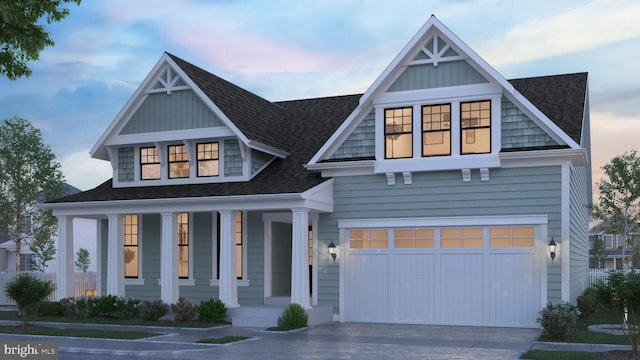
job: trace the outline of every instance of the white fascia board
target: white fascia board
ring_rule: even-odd
[[[578,144],[561,129],[525,97],[520,93],[514,89],[512,93],[506,95],[508,98],[525,111],[532,119],[535,122],[540,126],[547,129],[547,134],[559,143],[568,145],[571,149],[581,149],[582,147]]]
[[[359,124],[362,120],[373,108],[369,106],[368,111],[363,111],[363,107],[359,104],[354,110],[315,154],[308,163],[307,165],[316,165],[322,160],[333,154],[337,149],[348,137]]]
[[[252,149],[267,153],[274,156],[282,158],[286,158],[290,153],[286,151],[262,143],[254,140],[250,140],[245,143],[245,145]]]
[[[104,144],[104,146],[125,145],[134,145],[148,143],[166,142],[212,138],[222,138],[235,137],[235,134],[228,128],[208,128],[206,129],[197,129],[177,130],[158,132],[154,132],[135,134],[120,135],[109,138]]]
[[[310,207],[327,212],[333,212],[334,199],[333,196],[333,188],[334,180],[330,179],[302,193],[302,198],[306,199]]]
[[[104,147],[107,140],[118,132],[115,130],[121,129],[124,125],[122,122],[129,118],[131,113],[140,106],[146,97],[145,90],[164,65],[170,58],[166,52],[161,57],[144,79],[130,98],[98,140],[90,151],[91,156],[98,159],[109,160],[108,155]]]
[[[396,218],[380,218],[358,219],[344,219],[338,220],[338,225],[339,229],[358,228],[420,227],[431,226],[436,226],[440,227],[451,226],[481,226],[500,225],[504,226],[509,225],[544,225],[548,223],[548,214],[533,214],[531,215],[511,215],[489,216],[458,216],[454,217]]]
[[[524,151],[504,152],[499,154],[502,167],[544,166],[549,165],[560,165],[568,162],[573,166],[583,166],[588,163],[587,158],[587,150],[582,148],[578,149],[562,149],[540,150]]]
[[[279,210],[295,208],[307,208],[311,210],[326,211],[326,204],[321,204],[320,208],[313,207],[316,202],[303,198],[302,193],[285,193],[283,194],[222,196],[204,197],[174,198],[130,200],[99,201],[66,203],[47,203],[42,205],[43,208],[51,209],[54,216],[65,216],[92,217],[113,214],[140,213],[181,212],[200,212],[230,210]]]

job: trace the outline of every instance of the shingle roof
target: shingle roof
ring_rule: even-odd
[[[509,80],[511,84],[578,144],[581,144],[581,140],[583,121],[587,91],[587,73],[576,73],[570,74],[526,78]]]
[[[353,95],[286,101],[272,103],[177,57],[168,54],[203,91],[234,123],[247,137],[290,152],[289,157],[277,159],[250,181],[241,182],[113,188],[110,180],[91,190],[52,201],[56,203],[142,199],[265,194],[298,193],[303,192],[325,181],[319,174],[308,171],[304,166],[313,156],[357,106],[361,95]],[[510,80],[514,87],[526,97],[579,144],[586,91],[586,73]]]

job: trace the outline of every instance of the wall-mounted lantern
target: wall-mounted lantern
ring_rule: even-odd
[[[552,237],[551,241],[548,244],[549,251],[551,259],[554,260],[556,256],[556,249],[557,245]]]
[[[336,245],[332,242],[328,245],[328,249],[329,253],[334,261],[336,260],[337,255],[336,251],[337,249]]]

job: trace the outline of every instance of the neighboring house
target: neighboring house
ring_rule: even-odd
[[[90,259],[91,263],[88,271],[96,271],[97,253],[97,243],[96,220],[90,219],[75,218],[73,221],[74,225],[74,238],[78,240],[74,244],[74,254],[81,248],[86,248],[90,253]],[[15,267],[16,245],[14,241],[8,239],[5,232],[0,237],[0,272],[15,272]],[[32,271],[35,258],[35,254],[31,251],[29,245],[26,241],[21,247],[20,255],[21,257],[21,271]],[[46,263],[46,272],[58,272],[57,256]],[[82,191],[71,185],[64,183],[65,192],[70,195],[77,194]],[[31,219],[28,215],[25,219],[23,226],[27,227],[31,227]]]
[[[91,150],[92,157],[111,162],[114,177],[94,189],[45,204],[59,217],[60,256],[72,256],[72,218],[99,218],[99,294],[123,295],[174,302],[181,296],[196,303],[203,299],[219,298],[230,308],[270,303],[276,297],[310,308],[330,306],[339,321],[536,327],[536,315],[548,302],[573,301],[588,286],[588,228],[591,185],[588,85],[586,73],[506,80],[433,15],[364,94],[273,102],[253,94],[171,54],[165,53]],[[71,268],[60,261],[58,297],[72,293]],[[557,257],[552,261],[547,245],[552,238],[558,244]],[[334,262],[328,251],[329,244],[337,245],[337,257]]]
[[[629,263],[633,257],[633,249],[626,244],[625,243],[623,234],[612,234],[608,233],[607,228],[610,226],[608,221],[599,220],[590,227],[589,238],[590,249],[592,249],[596,239],[601,239],[604,243],[604,252],[605,256],[601,259],[601,262],[598,267],[606,269],[621,269],[630,267],[632,264]],[[637,234],[629,234],[630,239],[637,237]],[[625,266],[623,258],[626,259],[627,263]]]

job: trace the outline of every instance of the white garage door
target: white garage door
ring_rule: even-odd
[[[540,287],[540,270],[535,263],[535,228],[531,226],[487,227],[464,227],[393,229],[356,229],[347,231],[349,248],[345,260],[344,308],[346,321],[464,325],[505,326],[536,326],[535,319],[541,306]]]

